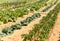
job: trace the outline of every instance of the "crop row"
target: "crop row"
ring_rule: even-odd
[[[31,4],[21,7],[14,9],[2,10],[0,10],[0,23],[4,23],[11,22],[13,21],[14,23],[17,19],[17,18],[22,16],[28,14],[29,10],[27,9],[30,9],[30,11],[36,10],[36,11],[40,9],[41,7],[45,6],[46,2],[47,1],[41,1],[43,2],[38,1],[36,2],[35,2]]]
[[[31,17],[28,17],[24,20],[16,24],[9,27],[7,27],[3,29],[2,30],[0,34],[1,35],[8,35],[12,33],[13,33],[14,30],[21,29],[22,26],[26,26],[32,21],[35,19],[40,17],[41,15],[38,13],[33,14]]]
[[[55,9],[51,11],[46,15],[48,16],[43,17],[41,21],[40,19],[40,23],[35,25],[35,26],[32,31],[31,29],[29,32],[29,34],[24,34],[22,35],[23,39],[23,41],[29,41],[27,40],[31,41],[35,39],[33,38],[38,38],[34,40],[39,41],[45,41],[48,36],[50,29],[54,26],[55,20],[56,22],[57,16],[59,14],[56,14],[60,11],[59,7],[60,9],[60,3],[54,8]]]
[[[39,36],[40,37],[40,41],[45,41],[47,38],[50,30],[53,26],[57,17],[57,13],[55,13],[53,17],[52,17],[50,21],[49,19],[49,21],[43,28]]]
[[[54,7],[54,4],[50,4],[50,6],[49,6],[42,11],[45,12],[49,10],[53,5]]]
[[[48,7],[43,10],[43,12],[46,12],[47,11],[59,1],[57,0],[55,2],[50,4]]]
[[[12,7],[14,4],[14,7],[21,6],[23,6],[27,4],[27,3],[30,4],[32,2],[34,2],[34,0],[30,0],[31,1],[27,0],[19,0],[21,1],[17,0],[16,2],[12,1],[14,2],[8,2],[2,3],[1,2],[0,7],[5,8]],[[35,0],[36,1],[38,0]]]

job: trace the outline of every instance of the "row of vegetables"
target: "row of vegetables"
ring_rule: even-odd
[[[47,12],[50,8],[56,4],[59,0],[55,0],[55,2],[50,4],[48,7],[43,10],[43,12]]]
[[[57,18],[57,16],[60,11],[59,7],[60,9],[60,3],[58,3],[56,7],[55,6],[54,10],[52,10],[46,15],[48,16],[43,17],[42,20],[40,20],[39,24],[36,24],[33,29],[34,30],[30,30],[28,34],[22,34],[23,41],[33,41],[31,40],[36,41],[46,41],[46,40],[48,37],[50,31],[53,27]]]
[[[3,31],[0,32],[0,36],[3,36],[11,34],[15,31],[13,30],[21,29],[23,27],[21,26],[26,26],[35,19],[39,18],[41,16],[40,13],[36,13],[32,15],[33,16],[28,17],[24,20],[16,24],[9,27],[7,27],[1,30]]]
[[[42,11],[43,12],[47,12],[53,5],[54,7],[54,4],[50,4],[50,6],[49,6]]]
[[[44,0],[46,1],[38,1],[28,5],[26,5],[22,7],[17,8],[15,9],[16,8],[5,10],[0,10],[0,24],[6,23],[9,22],[15,22],[16,21],[18,17],[22,17],[24,15],[28,14],[29,11],[33,11],[36,10],[36,11],[40,9],[41,7],[45,6],[46,2],[47,1],[49,0]],[[29,9],[29,10],[28,11],[28,9]]]
[[[14,0],[14,1],[12,0],[12,2],[5,2],[5,3],[0,3],[0,6],[4,8],[10,7],[14,5],[14,6],[17,6],[19,5],[22,6],[25,5],[27,3],[33,2],[34,0],[30,0],[30,1],[29,0]],[[36,2],[37,0],[35,0]],[[16,1],[16,2],[15,2]]]

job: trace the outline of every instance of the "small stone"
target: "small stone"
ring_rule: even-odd
[[[59,37],[60,39],[60,36]]]
[[[58,41],[60,41],[59,39]]]

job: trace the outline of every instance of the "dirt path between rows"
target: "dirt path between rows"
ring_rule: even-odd
[[[58,41],[59,37],[60,27],[60,13],[58,13],[58,16],[55,24],[53,28],[50,33],[50,35],[48,41]]]

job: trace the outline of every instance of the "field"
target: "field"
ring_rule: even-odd
[[[0,7],[0,41],[60,41],[60,21],[59,23],[60,19],[60,0],[0,0],[0,4],[1,2]]]

